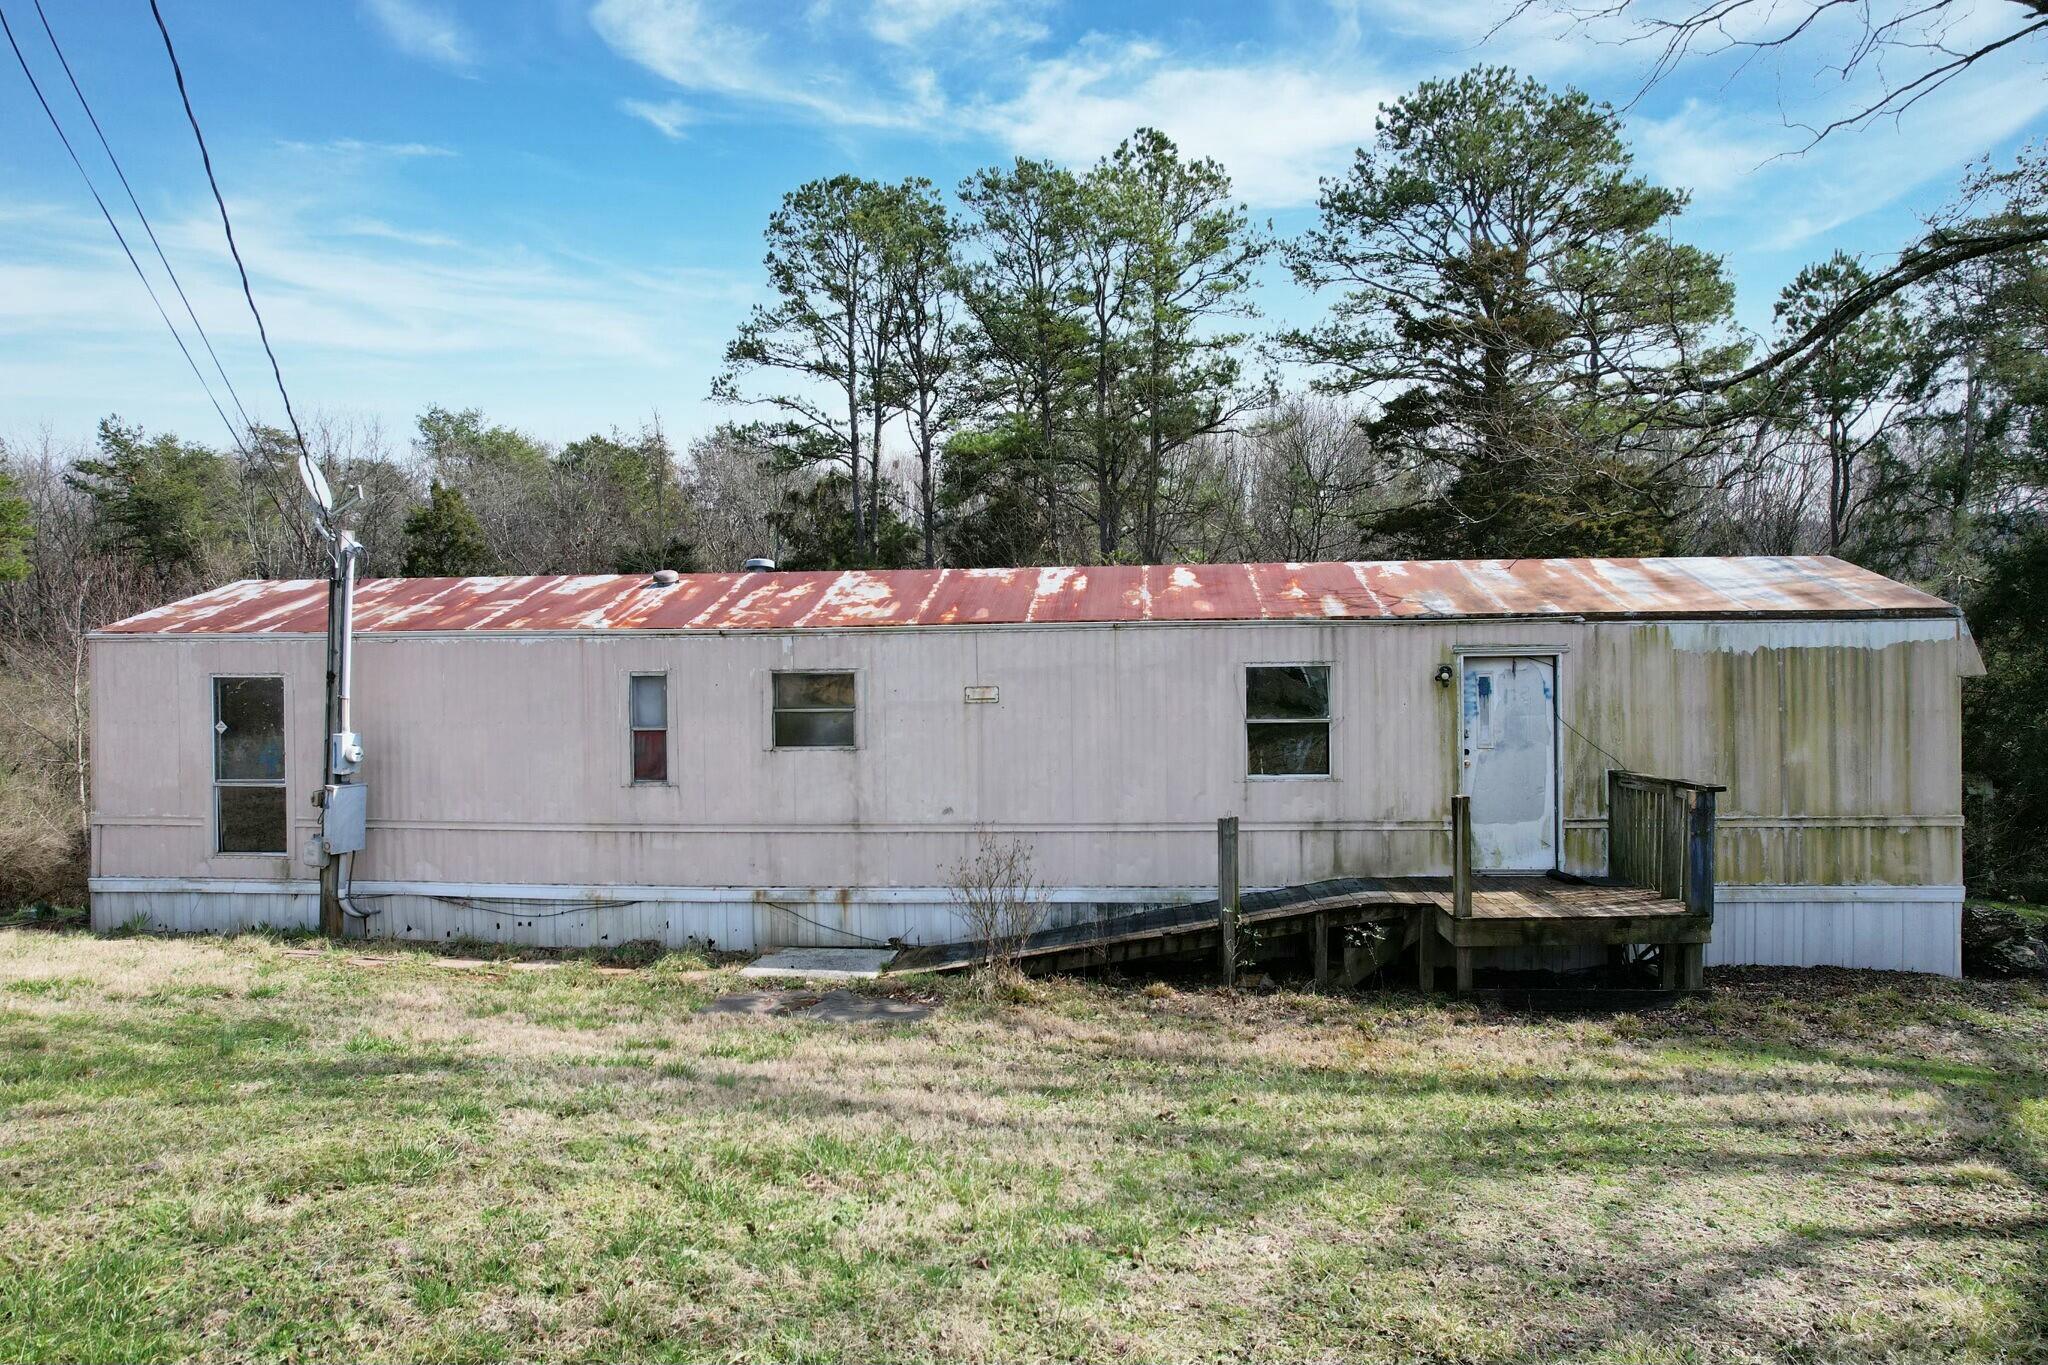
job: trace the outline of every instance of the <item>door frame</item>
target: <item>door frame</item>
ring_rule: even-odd
[[[1524,658],[1547,661],[1552,665],[1552,761],[1550,774],[1553,808],[1553,861],[1547,872],[1561,871],[1565,864],[1565,823],[1563,778],[1562,711],[1566,659],[1569,645],[1548,643],[1539,645],[1461,644],[1452,645],[1454,680],[1453,693],[1454,713],[1451,731],[1452,793],[1470,795],[1466,788],[1466,772],[1463,762],[1463,731],[1465,712],[1465,663],[1468,658]],[[1473,867],[1475,872],[1502,875],[1547,875],[1545,870],[1510,870]]]

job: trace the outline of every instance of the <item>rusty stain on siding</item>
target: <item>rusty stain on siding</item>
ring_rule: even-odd
[[[1794,616],[1955,617],[1955,609],[1936,598],[1832,557],[1794,557],[1294,563],[692,574],[665,588],[640,575],[368,579],[357,588],[358,624],[362,632],[602,632],[648,630],[795,630],[882,626],[1355,619],[1473,619],[1556,615],[1600,619],[1759,618]],[[244,580],[128,618],[107,628],[112,634],[310,634],[325,630],[325,580]]]

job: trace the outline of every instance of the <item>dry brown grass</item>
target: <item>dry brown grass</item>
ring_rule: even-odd
[[[1843,973],[1717,975],[1714,997],[1640,1015],[1547,1019],[1466,1004],[1040,983],[1019,1003],[955,987],[925,1024],[879,1027],[699,1016],[724,974],[444,968],[422,954],[374,970],[264,942],[129,940],[0,933],[0,1357],[1120,1359],[2019,1359],[2047,1350],[2043,1251],[2048,1205],[2048,1002],[2038,990]]]

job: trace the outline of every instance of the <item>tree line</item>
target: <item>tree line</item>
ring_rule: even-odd
[[[2041,603],[2048,286],[2040,244],[2048,158],[1975,169],[1901,260],[1941,263],[1908,277],[1833,252],[1799,273],[1777,298],[1769,335],[1744,335],[1723,261],[1680,239],[1687,194],[1639,171],[1612,109],[1495,67],[1421,84],[1384,109],[1374,140],[1321,189],[1313,226],[1285,240],[1236,201],[1227,169],[1146,128],[1079,170],[1025,158],[977,172],[954,188],[833,175],[787,193],[765,228],[766,298],[737,327],[709,391],[733,419],[674,448],[658,422],[553,445],[469,410],[429,409],[401,447],[359,423],[316,423],[307,438],[333,483],[366,490],[359,530],[371,575],[730,569],[759,553],[792,568],[1466,556],[1835,553],[1965,602],[1993,673],[1968,694],[1972,880],[2048,891]],[[0,825],[48,827],[50,848],[69,848],[85,810],[81,632],[133,609],[229,578],[321,573],[286,433],[259,427],[227,452],[108,418],[86,451],[48,440],[0,446],[0,678],[23,728],[0,738]],[[1280,327],[1259,316],[1261,284],[1284,276],[1321,306],[1316,321]]]

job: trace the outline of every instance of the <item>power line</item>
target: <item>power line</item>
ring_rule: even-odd
[[[1565,728],[1587,745],[1611,761],[1624,771],[1631,771],[1629,765],[1596,742],[1565,719],[1560,712],[1558,720]]]
[[[148,278],[70,141],[32,72],[6,18],[4,10],[0,10],[0,32],[4,32],[11,48],[38,101],[131,265],[206,395],[239,449],[248,453],[234,425],[226,415]]]
[[[282,373],[254,298],[246,268],[239,253],[228,212],[210,161],[210,156],[190,100],[184,75],[157,1],[150,0],[152,14],[163,40],[185,111],[199,148],[206,175],[220,214],[229,248],[238,270],[245,298],[257,325],[260,338],[302,456],[311,458],[282,377]]]
[[[40,0],[32,0],[50,43],[71,86],[123,187],[194,327],[238,411],[245,429],[253,428],[253,424],[162,247],[125,173],[75,76],[47,18]]]

